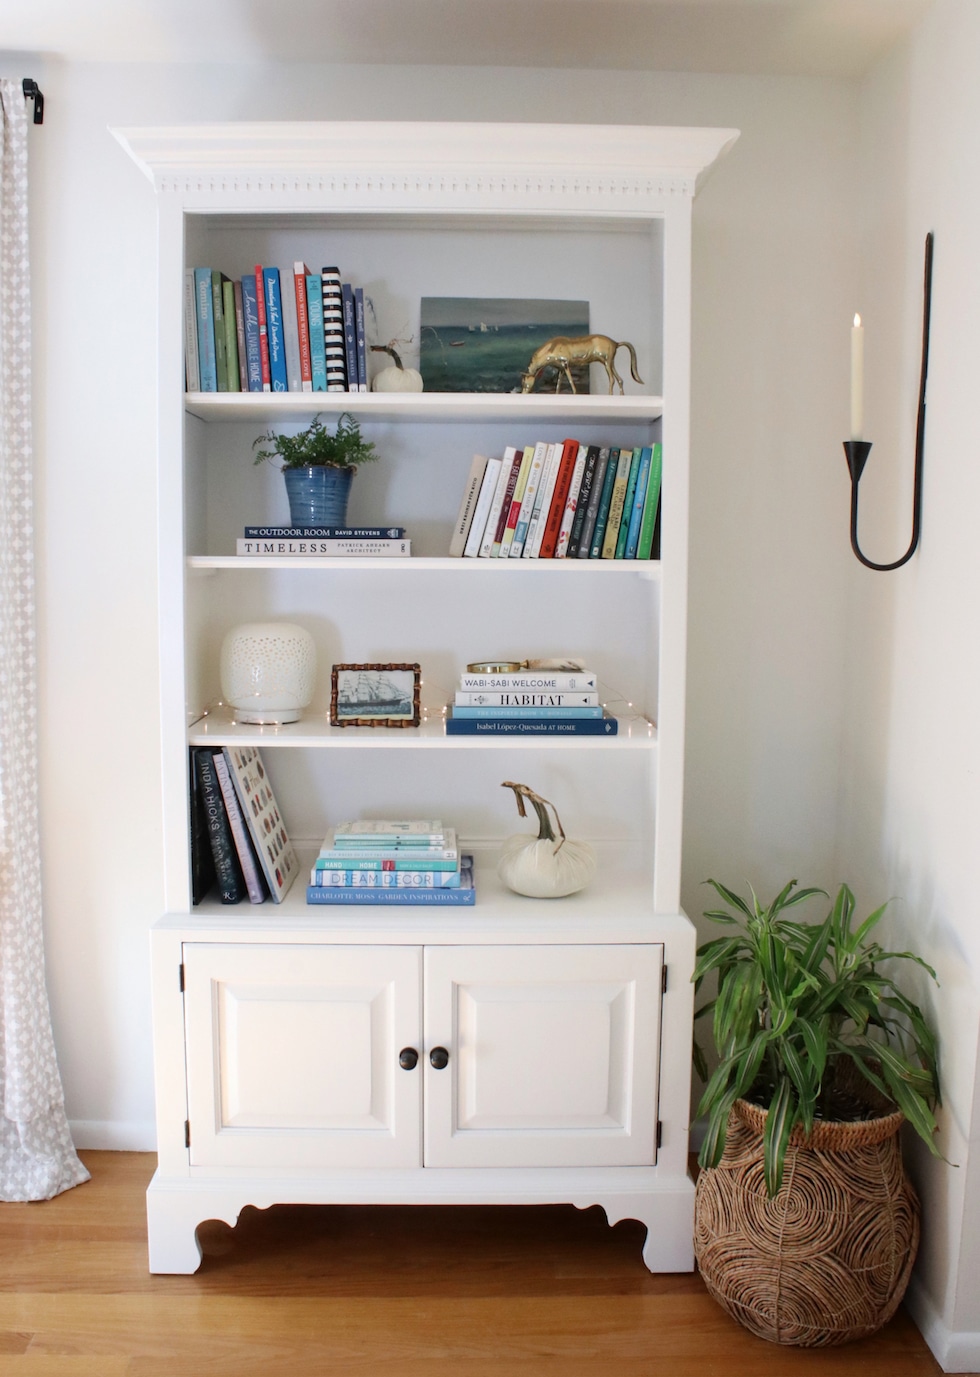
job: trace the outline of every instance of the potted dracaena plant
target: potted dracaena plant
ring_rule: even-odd
[[[934,1106],[940,1102],[936,1042],[923,1012],[894,982],[900,962],[936,974],[918,955],[885,950],[872,936],[886,904],[854,927],[855,896],[843,884],[822,923],[797,921],[797,906],[826,892],[789,883],[768,906],[710,880],[727,907],[704,914],[729,931],[699,947],[695,984],[717,975],[717,995],[697,1011],[696,1018],[710,1018],[718,1064],[709,1075],[702,1049],[695,1043],[695,1063],[706,1085],[697,1113],[706,1122],[695,1201],[695,1252],[702,1277],[716,1300],[755,1333],[778,1342],[812,1346],[841,1343],[875,1331],[894,1313],[907,1285],[918,1242],[918,1202],[902,1165],[898,1131],[906,1120],[936,1156]]]
[[[362,436],[358,422],[349,412],[339,416],[334,433],[329,432],[317,413],[308,427],[292,435],[270,431],[254,440],[253,447],[264,446],[255,456],[255,464],[279,461],[278,466],[283,474],[290,507],[291,524],[296,527],[339,528],[347,525],[347,506],[353,475],[359,465],[378,458],[374,444]]]

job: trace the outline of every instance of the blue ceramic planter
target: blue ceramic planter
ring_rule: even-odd
[[[347,506],[354,469],[325,466],[311,466],[304,468],[283,469],[283,473],[289,503],[291,524],[295,527],[323,526],[342,527],[347,525]]]

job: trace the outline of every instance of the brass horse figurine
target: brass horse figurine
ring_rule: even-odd
[[[614,359],[618,350],[623,347],[628,349],[631,362],[631,375],[634,381],[642,383],[637,371],[636,355],[633,345],[627,341],[618,342],[605,335],[594,334],[575,338],[557,337],[548,341],[537,349],[532,356],[527,370],[522,375],[522,395],[531,392],[537,378],[544,368],[550,366],[556,369],[556,393],[560,385],[562,374],[567,378],[571,391],[576,391],[570,367],[600,362],[606,369],[610,395],[614,390],[614,382],[619,384],[620,394],[624,392],[623,381],[615,366]]]

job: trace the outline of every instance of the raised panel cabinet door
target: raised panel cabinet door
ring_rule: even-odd
[[[660,945],[426,947],[425,951],[425,1112],[424,1159],[427,1167],[651,1165],[655,1160],[663,949]]]
[[[420,1025],[421,949],[417,947],[359,947],[192,944],[184,946],[186,1054],[191,1165],[269,1167],[407,1167],[420,1165],[421,1066],[405,1067],[399,1063],[403,1048],[419,1049]]]

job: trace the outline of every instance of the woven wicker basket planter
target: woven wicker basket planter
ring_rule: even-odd
[[[919,1202],[904,1172],[898,1134],[904,1118],[898,1111],[859,1123],[818,1123],[807,1142],[798,1126],[792,1133],[780,1192],[770,1201],[764,1185],[762,1135],[767,1111],[740,1099],[731,1112],[724,1155],[717,1167],[700,1171],[695,1204],[695,1255],[703,1280],[713,1297],[748,1330],[775,1343],[804,1346],[839,1345],[874,1333],[892,1317],[905,1292],[919,1241]]]

